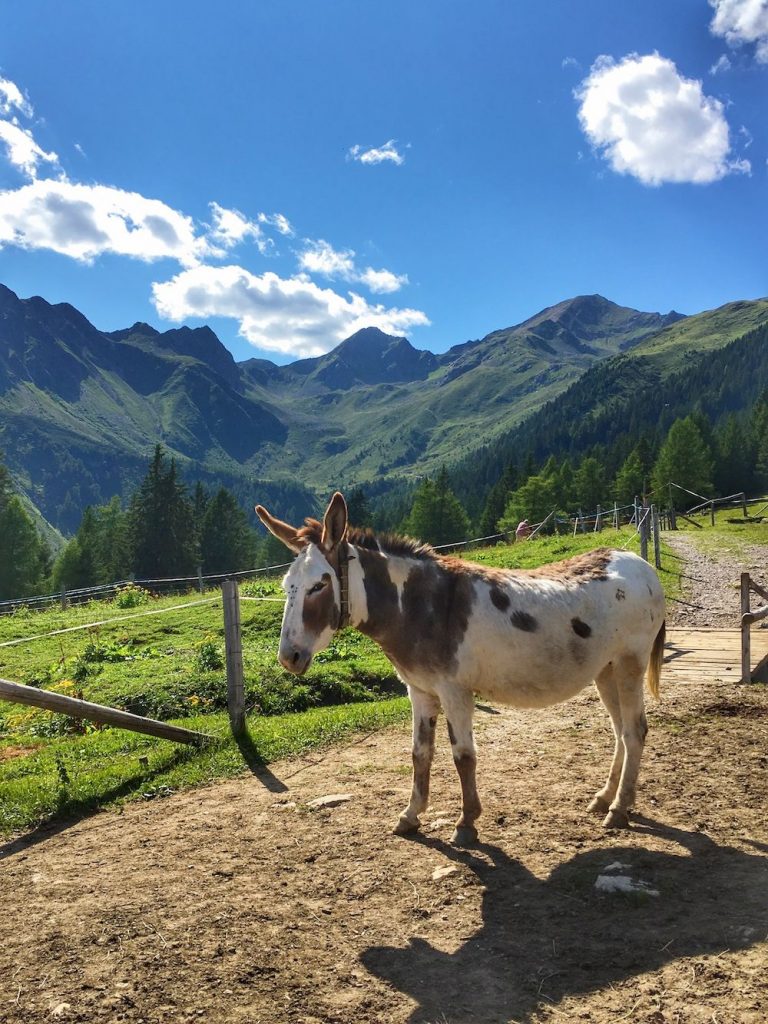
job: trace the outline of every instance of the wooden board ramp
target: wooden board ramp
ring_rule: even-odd
[[[700,629],[682,628],[667,628],[662,679],[662,692],[665,684],[695,684],[723,682],[738,682],[742,677],[741,656],[741,632],[740,628],[726,629],[704,628]],[[768,629],[752,629],[752,666],[768,665]],[[760,672],[753,669],[753,673],[760,677]]]

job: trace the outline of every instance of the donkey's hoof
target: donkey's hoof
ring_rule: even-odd
[[[607,829],[627,829],[630,827],[628,815],[626,811],[618,810],[609,810],[603,822],[603,826]]]
[[[589,813],[592,813],[602,815],[606,815],[609,811],[609,802],[597,794],[589,804],[587,809]]]
[[[458,826],[455,830],[451,839],[451,845],[458,847],[465,848],[470,847],[476,844],[478,839],[478,834],[477,829],[472,826]]]
[[[399,835],[407,835],[418,831],[420,824],[418,819],[414,822],[403,815],[402,814],[393,830],[394,834]]]

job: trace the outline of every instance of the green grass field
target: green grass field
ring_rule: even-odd
[[[163,796],[178,789],[227,776],[407,718],[410,706],[389,662],[377,646],[353,629],[340,632],[327,650],[316,657],[308,674],[299,681],[281,670],[276,659],[282,609],[278,581],[263,581],[243,585],[241,608],[248,734],[237,743],[230,736],[227,713],[221,597],[219,593],[155,599],[138,593],[131,601],[94,602],[68,610],[21,611],[0,620],[0,677],[188,726],[215,736],[218,741],[202,751],[115,729],[100,729],[64,716],[12,703],[0,702],[0,834],[9,835],[48,820],[131,799]],[[467,556],[485,564],[506,567],[533,567],[603,545],[637,550],[637,537],[628,530],[543,538],[524,543],[474,551]],[[678,594],[678,573],[664,569],[660,574],[668,597]],[[666,565],[678,565],[667,556]]]

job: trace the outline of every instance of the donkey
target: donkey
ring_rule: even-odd
[[[278,658],[284,668],[297,675],[305,674],[315,654],[326,647],[337,630],[350,624],[379,643],[407,686],[413,713],[413,774],[411,798],[394,830],[401,835],[417,830],[427,805],[437,717],[442,706],[462,791],[462,809],[451,842],[464,847],[477,841],[476,821],[482,812],[476,785],[476,756],[472,725],[475,693],[517,708],[541,708],[571,698],[593,680],[614,726],[615,746],[608,779],[589,804],[589,810],[603,816],[605,828],[628,828],[647,728],[642,681],[647,667],[649,691],[658,698],[665,634],[665,599],[656,573],[644,560],[629,552],[603,548],[533,570],[501,570],[438,554],[431,546],[412,540],[349,527],[345,499],[336,491],[321,523],[309,518],[300,529],[274,518],[261,504],[255,509],[263,524],[297,556],[283,582],[286,595]]]

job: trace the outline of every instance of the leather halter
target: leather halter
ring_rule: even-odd
[[[339,566],[337,575],[340,589],[340,611],[338,623],[336,629],[344,628],[350,624],[349,587],[349,561],[355,558],[349,554],[349,544],[343,540],[339,546],[338,557]]]

